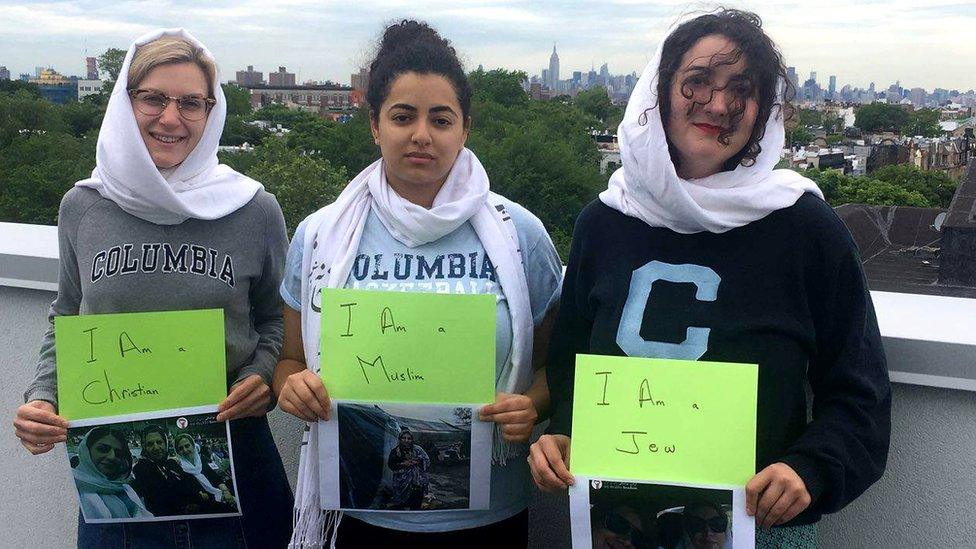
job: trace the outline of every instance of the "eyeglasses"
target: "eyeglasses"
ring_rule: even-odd
[[[180,115],[188,121],[197,121],[203,119],[216,103],[216,99],[192,95],[177,97],[168,96],[155,90],[137,89],[131,89],[128,93],[136,109],[146,116],[160,116],[167,107],[170,101],[175,101]]]
[[[727,529],[727,519],[723,516],[718,516],[707,519],[692,516],[690,517],[685,517],[686,525],[686,529],[691,533],[704,533],[708,531],[715,533],[725,533]]]

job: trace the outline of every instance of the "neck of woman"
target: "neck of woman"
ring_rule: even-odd
[[[721,164],[716,165],[711,163],[693,160],[685,158],[681,160],[676,168],[676,172],[679,177],[686,180],[704,178],[715,174],[723,170]]]

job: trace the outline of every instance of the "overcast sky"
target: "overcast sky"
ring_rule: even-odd
[[[82,1],[0,0],[0,64],[8,67],[14,76],[38,66],[51,66],[65,74],[84,74],[84,56],[100,54],[110,47],[126,48],[135,37],[153,28],[183,26],[205,43],[215,54],[225,80],[249,64],[266,74],[281,65],[299,74],[299,81],[328,79],[346,84],[357,67],[366,63],[384,24],[395,18],[410,17],[426,19],[457,46],[468,69],[504,67],[538,74],[547,64],[554,42],[561,60],[561,78],[608,62],[611,73],[641,72],[668,26],[682,13],[711,5],[668,0],[529,1],[405,0],[314,1],[310,0],[219,0],[205,3],[182,0]],[[727,4],[754,10],[765,19],[765,27],[784,53],[788,65],[796,66],[802,82],[813,69],[825,88],[830,74],[838,75],[838,87],[848,84],[864,88],[873,80],[880,89],[899,79],[904,87],[976,89],[976,43],[971,34],[976,25],[976,3],[972,0],[856,0],[747,0]]]

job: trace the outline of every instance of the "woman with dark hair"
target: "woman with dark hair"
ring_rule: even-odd
[[[106,426],[100,426],[92,429],[84,436],[78,446],[78,465],[71,470],[78,490],[81,509],[86,519],[134,518],[145,518],[153,516],[145,507],[142,501],[130,485],[132,478],[132,457],[125,436],[121,433]]]
[[[420,446],[415,444],[413,434],[408,428],[402,428],[398,438],[398,444],[390,451],[387,461],[387,465],[393,472],[393,479],[390,499],[387,503],[388,508],[400,510],[420,510],[425,496],[428,490],[429,479],[427,474],[430,468],[431,461],[425,450]]]
[[[236,499],[230,491],[225,480],[211,467],[209,460],[204,462],[200,448],[189,434],[183,433],[175,437],[174,444],[178,460],[183,472],[195,479],[200,488],[212,497],[215,502],[224,504],[225,510],[236,510]]]
[[[890,429],[890,387],[876,319],[853,239],[812,182],[792,171],[775,169],[784,146],[784,118],[790,114],[790,89],[779,51],[762,29],[758,15],[724,8],[680,24],[665,39],[635,87],[618,132],[623,165],[610,179],[609,188],[583,211],[577,221],[547,367],[554,411],[549,433],[530,449],[533,479],[542,489],[564,489],[574,481],[568,471],[575,354],[582,353],[759,364],[756,475],[746,484],[747,512],[756,516],[758,546],[814,547],[819,516],[841,509],[879,478],[885,467]],[[806,380],[813,392],[813,420],[807,422]]]
[[[729,534],[729,518],[728,513],[715,503],[703,500],[687,504],[682,511],[682,523],[683,537],[676,549],[722,549],[731,546],[732,538]]]
[[[474,154],[464,146],[471,125],[469,84],[452,45],[424,23],[404,21],[387,27],[372,65],[367,96],[372,135],[382,157],[354,178],[334,203],[308,217],[297,229],[290,248],[281,292],[286,304],[283,354],[275,373],[274,389],[283,410],[307,421],[329,420],[331,403],[319,374],[320,289],[342,287],[379,290],[445,293],[484,293],[496,296],[496,401],[481,408],[480,420],[495,422],[490,509],[469,511],[347,513],[338,529],[340,546],[411,546],[420,542],[452,546],[493,542],[509,545],[526,545],[529,477],[525,444],[537,419],[548,411],[548,394],[543,371],[532,348],[545,350],[551,310],[558,299],[561,274],[560,260],[542,223],[521,206],[490,191],[488,175]],[[322,544],[338,517],[337,512],[323,513],[318,506],[318,429],[310,428],[303,443],[296,501],[296,523],[293,544]]]

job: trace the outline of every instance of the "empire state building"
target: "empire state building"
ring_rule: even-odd
[[[548,85],[551,90],[556,91],[560,79],[559,76],[559,58],[557,53],[555,43],[549,62],[549,69],[548,73],[549,79]]]

